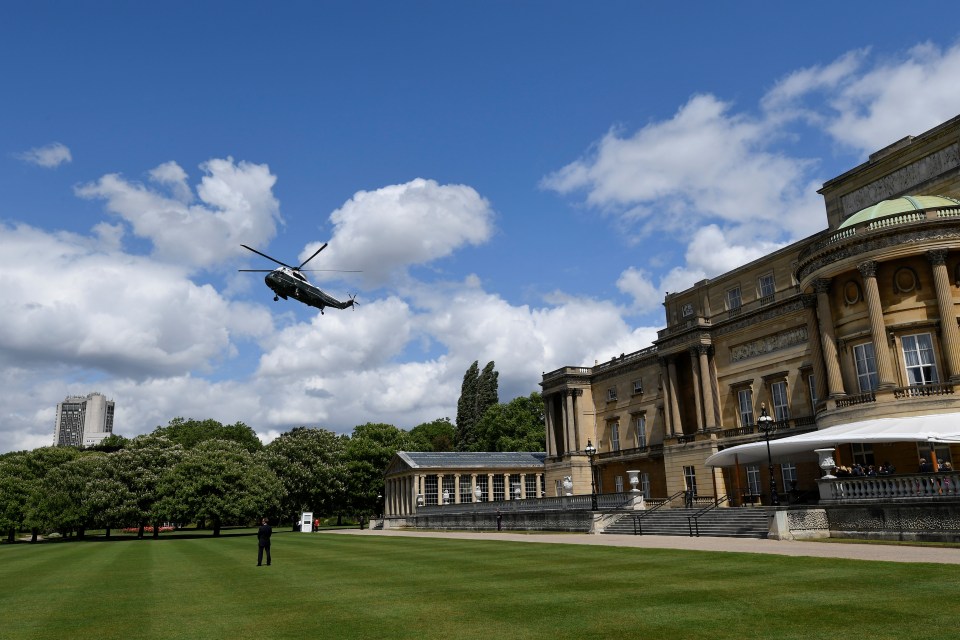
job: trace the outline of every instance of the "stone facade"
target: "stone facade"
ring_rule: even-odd
[[[825,199],[828,227],[822,232],[664,299],[666,322],[653,347],[586,366],[569,366],[544,374],[541,383],[545,405],[547,442],[544,490],[552,497],[566,475],[574,480],[574,494],[623,492],[627,470],[641,471],[641,489],[652,499],[670,498],[690,487],[700,496],[728,496],[731,504],[770,499],[770,468],[781,494],[794,503],[816,493],[820,471],[812,452],[768,465],[744,465],[722,470],[704,466],[705,459],[722,448],[764,439],[756,420],[765,410],[775,421],[774,438],[867,419],[960,411],[960,396],[953,391],[960,378],[960,332],[957,306],[960,301],[960,207],[935,207],[873,222],[844,225],[853,213],[876,203],[910,194],[960,197],[960,121],[958,117],[926,133],[900,141],[874,154],[866,163],[826,183],[820,192]],[[901,472],[916,472],[919,457],[952,462],[960,453],[958,446],[920,447],[913,443],[840,446],[836,453],[838,465],[891,463]],[[596,455],[587,456],[587,444],[597,447]]]

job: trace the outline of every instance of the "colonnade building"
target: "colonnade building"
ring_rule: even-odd
[[[545,405],[547,452],[544,471],[547,495],[560,495],[562,478],[571,476],[575,493],[590,493],[592,478],[599,493],[624,491],[628,470],[639,471],[639,487],[649,498],[666,498],[691,488],[699,496],[732,496],[731,503],[760,499],[769,483],[771,469],[781,490],[796,496],[815,489],[821,470],[812,449],[745,464],[707,465],[707,459],[721,451],[770,437],[758,428],[759,417],[770,418],[773,439],[849,425],[871,426],[877,420],[906,417],[920,425],[952,423],[960,433],[960,333],[957,304],[960,300],[960,120],[959,116],[917,137],[908,137],[871,155],[867,162],[823,184],[827,229],[726,273],[665,297],[666,326],[651,347],[589,366],[567,366],[544,374],[541,383]],[[899,472],[917,473],[920,458],[951,465],[960,448],[941,439],[919,437],[897,442],[865,437],[860,443],[837,438],[836,465],[891,466]]]
[[[542,497],[545,453],[510,452],[504,453],[478,452],[400,452],[392,457],[385,474],[384,516],[389,517],[400,517],[414,514],[417,506],[517,500]]]

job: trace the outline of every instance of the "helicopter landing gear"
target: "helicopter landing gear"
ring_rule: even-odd
[[[275,295],[273,299],[275,302],[279,300],[279,296],[277,296]]]

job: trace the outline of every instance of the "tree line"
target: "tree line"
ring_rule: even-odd
[[[112,529],[136,527],[141,538],[150,530],[155,538],[162,523],[171,522],[211,529],[216,537],[223,526],[248,524],[263,516],[275,522],[298,522],[301,511],[312,511],[320,517],[375,514],[382,511],[383,473],[396,451],[544,451],[543,407],[538,392],[501,405],[494,400],[471,425],[469,448],[458,447],[458,428],[445,417],[407,430],[379,422],[356,426],[351,435],[339,435],[322,428],[296,427],[263,446],[253,429],[241,422],[225,425],[213,420],[174,419],[148,434],[129,439],[114,434],[92,448],[48,447],[0,455],[0,529],[12,543],[18,531],[30,531],[34,541],[40,533],[56,532],[82,537],[87,529],[105,529],[108,537]]]

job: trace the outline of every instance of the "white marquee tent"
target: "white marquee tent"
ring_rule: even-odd
[[[830,448],[843,444],[858,443],[920,442],[960,444],[960,412],[917,416],[897,417],[866,420],[783,438],[770,440],[770,449],[773,459],[804,458],[815,458],[813,451],[817,449]],[[767,443],[762,441],[727,448],[707,458],[705,465],[714,467],[731,466],[738,463],[767,462]]]

